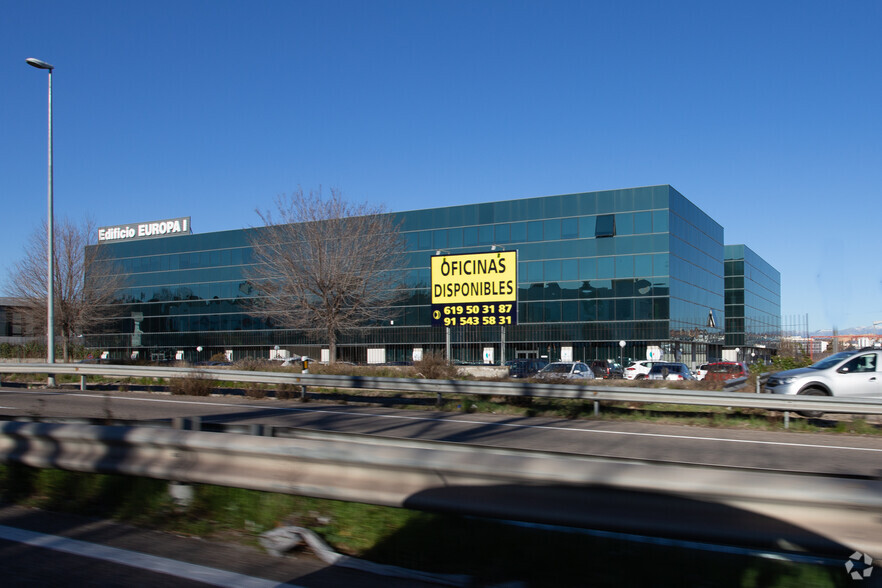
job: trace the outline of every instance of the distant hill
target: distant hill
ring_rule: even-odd
[[[838,330],[838,335],[869,335],[882,334],[882,326],[874,328],[873,324],[868,326],[856,327],[852,327]],[[833,333],[831,329],[821,329],[811,333],[812,336],[822,337],[827,336],[832,336]]]

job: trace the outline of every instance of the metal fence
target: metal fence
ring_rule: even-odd
[[[715,540],[786,541],[808,551],[858,549],[878,554],[882,545],[882,481],[866,477],[799,474],[599,457],[408,439],[403,440],[351,434],[290,430],[285,438],[132,427],[0,422],[0,461],[44,468],[131,475],[187,483],[200,483],[432,511],[451,512],[549,524],[639,532],[664,527],[665,532],[683,533]]]
[[[593,401],[595,413],[599,413],[601,401],[690,405],[736,408],[752,408],[785,412],[785,424],[791,412],[812,412],[869,415],[882,415],[882,400],[867,398],[847,398],[745,393],[746,392],[678,390],[664,388],[600,386],[587,384],[577,384],[468,380],[432,380],[428,379],[249,371],[224,369],[110,365],[97,364],[0,364],[0,373],[68,374],[81,376],[81,389],[87,389],[86,377],[93,376],[169,379],[195,377],[239,383],[285,384],[299,386],[303,395],[309,387],[354,390],[369,390],[426,394],[436,396],[439,400],[446,395],[471,395],[565,399]],[[746,385],[746,378],[733,383]]]

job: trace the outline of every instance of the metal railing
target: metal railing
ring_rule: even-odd
[[[86,377],[91,376],[106,376],[126,378],[156,378],[165,379],[197,377],[221,381],[246,383],[285,384],[299,386],[304,395],[308,387],[417,393],[437,396],[439,400],[445,395],[471,395],[568,399],[593,401],[595,413],[599,413],[599,401],[672,404],[740,408],[752,408],[786,412],[812,412],[869,415],[882,415],[882,400],[870,398],[845,398],[815,396],[760,394],[726,391],[700,391],[657,388],[600,386],[576,384],[467,380],[431,380],[427,379],[248,371],[223,369],[85,364],[0,364],[0,373],[61,374],[80,375],[82,389],[86,389]]]
[[[451,512],[551,524],[636,531],[672,511],[665,501],[674,500],[676,509],[708,515],[686,517],[681,523],[692,533],[707,533],[717,539],[745,534],[736,527],[755,524],[760,516],[765,527],[747,532],[752,538],[766,532],[806,549],[831,549],[831,542],[879,554],[882,542],[882,480],[867,477],[785,473],[716,466],[688,465],[417,440],[288,429],[286,438],[133,427],[0,422],[0,461],[42,468],[131,475],[187,483],[202,483],[423,510]],[[747,513],[733,518],[734,511]]]

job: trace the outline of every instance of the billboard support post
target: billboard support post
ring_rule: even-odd
[[[501,342],[500,361],[500,365],[505,365],[506,358],[505,353],[505,349],[506,341],[505,337],[506,333],[505,325],[501,325]]]

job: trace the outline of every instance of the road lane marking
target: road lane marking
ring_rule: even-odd
[[[291,588],[301,588],[296,585],[278,582],[205,566],[183,562],[166,558],[53,535],[46,534],[0,525],[0,539],[11,541],[104,561],[196,581],[215,586],[234,588],[270,588],[274,587]]]

